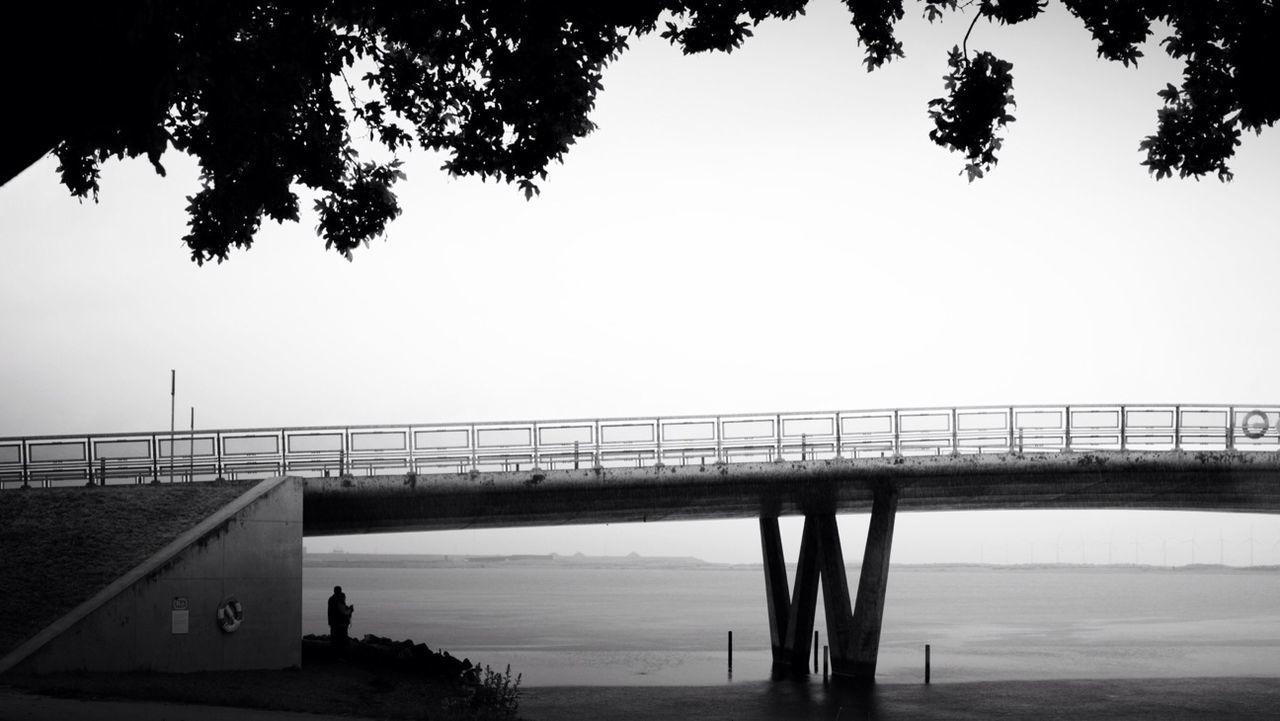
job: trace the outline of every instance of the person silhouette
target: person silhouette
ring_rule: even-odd
[[[341,649],[346,647],[348,640],[348,631],[351,621],[351,617],[354,611],[354,606],[347,604],[345,594],[340,586],[335,586],[333,595],[328,600],[328,623],[330,627],[330,632],[331,645],[335,648]]]

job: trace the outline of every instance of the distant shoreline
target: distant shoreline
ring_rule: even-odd
[[[303,568],[450,568],[549,567],[577,569],[660,570],[762,570],[762,563],[739,564],[711,562],[692,557],[647,557],[632,553],[625,556],[601,556],[546,554],[484,555],[478,554],[423,554],[313,553],[304,554]],[[988,563],[919,563],[913,564],[894,564],[894,569],[940,571],[963,570],[1105,572],[1131,571],[1156,572],[1273,573],[1280,569],[1278,565],[1236,566],[1213,564],[1192,564],[1176,566],[1137,564],[1023,563],[1010,564]],[[859,566],[855,563],[849,563],[851,569]]]

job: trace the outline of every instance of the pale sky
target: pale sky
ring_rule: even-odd
[[[1138,142],[1154,130],[1158,89],[1180,72],[1153,44],[1139,70],[1099,60],[1087,32],[1055,4],[1045,18],[1013,28],[979,23],[968,44],[1013,61],[1017,104],[998,168],[972,185],[959,174],[964,162],[928,141],[927,100],[941,95],[946,50],[963,38],[967,18],[930,26],[912,15],[898,25],[908,56],[868,75],[845,9],[833,2],[815,2],[806,18],[766,24],[735,54],[685,57],[656,36],[639,40],[606,73],[592,135],[573,148],[530,203],[515,188],[444,176],[437,156],[410,154],[398,193],[406,213],[352,263],[325,251],[307,211],[301,224],[265,225],[254,248],[221,265],[196,267],[183,246],[186,197],[197,189],[194,164],[171,154],[163,179],[143,160],[105,164],[100,204],[70,199],[48,158],[0,189],[0,300],[3,304],[0,435],[158,430],[169,424],[169,369],[177,369],[179,418],[194,405],[199,428],[466,421],[1033,403],[1276,403],[1271,361],[1280,349],[1272,276],[1280,258],[1273,217],[1280,192],[1280,136],[1247,137],[1232,164],[1235,182],[1153,180],[1139,163]],[[1170,563],[1197,561],[1280,563],[1280,518],[1207,514],[992,512],[902,515],[896,533],[894,561],[1107,560]],[[760,559],[755,523],[744,521],[370,536],[335,541],[347,550],[465,553],[636,552],[744,562]],[[848,557],[858,557],[866,517],[843,518]],[[788,524],[789,554],[795,553],[798,524]],[[311,539],[307,548],[327,551],[334,539]]]

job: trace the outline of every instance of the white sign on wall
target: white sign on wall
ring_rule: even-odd
[[[185,597],[173,597],[172,601],[171,624],[171,634],[187,634],[189,630],[189,610],[188,599]]]

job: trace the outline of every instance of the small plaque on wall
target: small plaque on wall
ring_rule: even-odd
[[[171,622],[171,634],[187,634],[189,630],[189,616],[188,599],[185,597],[173,597],[172,603]]]

